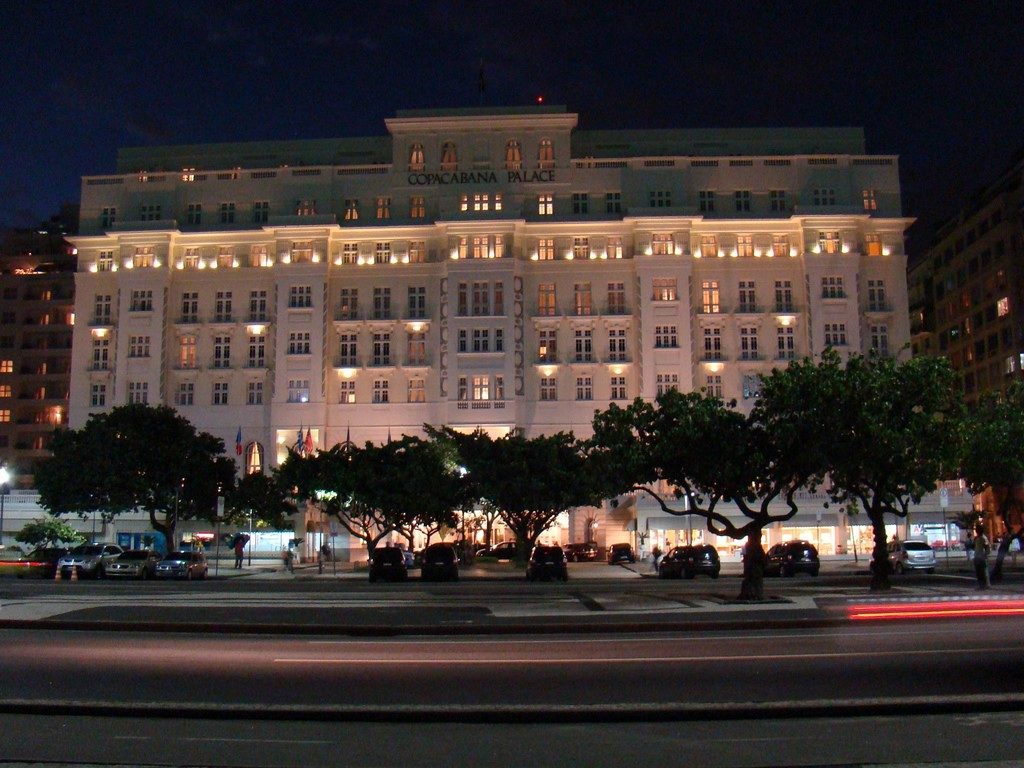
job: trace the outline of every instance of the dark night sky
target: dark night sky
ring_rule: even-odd
[[[478,61],[484,60],[487,106],[532,103],[537,95],[579,113],[583,128],[627,128],[854,125],[865,127],[869,151],[900,154],[906,213],[922,220],[914,239],[984,182],[992,180],[1024,142],[1024,10],[1019,2],[865,2],[837,5],[821,2],[614,3],[572,1],[481,3],[430,0],[414,3],[231,2],[49,2],[7,0],[0,33],[0,116],[0,224],[33,225],[78,196],[80,175],[113,172],[117,147],[132,145],[384,134],[383,120],[401,108],[479,106]]]

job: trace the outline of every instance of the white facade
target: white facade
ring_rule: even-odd
[[[268,464],[279,462],[302,428],[318,447],[420,433],[424,423],[536,434],[566,429],[586,437],[594,410],[673,386],[685,390],[706,387],[749,408],[759,375],[790,359],[819,354],[828,344],[855,354],[877,347],[902,356],[909,337],[902,214],[896,157],[867,155],[858,129],[764,129],[713,131],[574,131],[578,116],[555,107],[512,110],[407,112],[387,121],[388,137],[124,150],[117,174],[83,179],[70,404],[70,426],[131,399],[173,405],[193,423],[233,444],[239,428],[245,445],[261,445]]]

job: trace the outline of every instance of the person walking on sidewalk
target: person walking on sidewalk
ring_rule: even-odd
[[[978,583],[977,589],[983,590],[989,588],[989,576],[987,566],[987,557],[989,549],[987,537],[985,536],[983,528],[979,525],[976,529],[975,533],[973,549],[973,560],[975,572]]]
[[[242,566],[244,553],[245,542],[242,536],[238,536],[235,541],[234,546],[235,562],[234,567],[239,570]]]

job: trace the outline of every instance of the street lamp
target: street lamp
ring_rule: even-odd
[[[5,465],[0,465],[0,547],[3,546],[4,505],[5,498],[10,490],[10,482],[13,478],[13,476]]]

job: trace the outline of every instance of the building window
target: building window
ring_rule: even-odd
[[[609,236],[607,243],[607,257],[610,259],[621,259],[623,256],[622,236]]]
[[[177,389],[175,400],[176,405],[181,406],[190,406],[194,405],[195,384],[192,382],[180,382]]]
[[[790,312],[794,311],[792,283],[789,279],[782,281],[775,281],[775,296],[776,312]]]
[[[374,263],[377,264],[386,264],[391,262],[391,243],[386,241],[381,242],[376,242],[375,246]]]
[[[456,171],[458,166],[457,150],[456,145],[452,142],[446,142],[442,145],[441,158],[441,171]]]
[[[293,286],[289,287],[289,299],[288,308],[312,308],[312,287],[308,285]]]
[[[677,326],[673,325],[655,326],[655,335],[654,344],[655,348],[678,348],[678,342]]]
[[[575,362],[593,362],[593,346],[592,329],[577,328],[574,332],[575,348]]]
[[[425,381],[421,378],[411,378],[408,383],[408,391],[407,398],[409,403],[426,403],[425,388]]]
[[[197,336],[190,334],[179,337],[178,366],[183,369],[192,369],[196,367],[197,353]]]
[[[200,249],[197,247],[190,247],[185,249],[183,259],[183,266],[187,269],[195,269],[199,267],[201,259],[200,258]]]
[[[316,209],[316,199],[296,199],[294,208],[296,216],[315,216],[317,212]]]
[[[715,235],[701,235],[701,251],[702,255],[708,257],[719,256],[720,254],[718,249],[717,238]]]
[[[384,379],[377,379],[373,382],[372,401],[375,404],[385,404],[389,403],[389,382]]]
[[[820,252],[830,254],[835,254],[840,252],[840,240],[838,231],[819,231],[819,248]]]
[[[813,191],[813,206],[834,206],[836,202],[835,190],[832,188],[815,188]]]
[[[785,212],[789,209],[786,190],[769,190],[769,194],[770,210],[773,212]]]
[[[538,331],[538,362],[547,363],[552,363],[557,362],[557,331],[554,329],[542,329]]]
[[[580,215],[584,215],[589,213],[589,195],[585,192],[572,193],[572,208],[573,214]]]
[[[574,237],[573,239],[572,254],[573,258],[579,260],[586,260],[589,256],[589,237]]]
[[[250,335],[248,338],[248,353],[247,366],[250,368],[261,368],[265,367],[265,349],[266,351],[265,338],[263,335]]]
[[[253,222],[259,224],[268,222],[269,218],[269,201],[253,201]]]
[[[707,213],[714,212],[715,208],[715,194],[713,190],[698,190],[698,205],[700,213]]]
[[[94,324],[101,325],[109,325],[111,321],[112,295],[106,294],[98,294],[94,296]]]
[[[0,386],[0,398],[11,398],[13,393],[12,385],[6,384]]]
[[[491,395],[490,388],[490,381],[488,376],[473,376],[471,380],[472,384],[471,399],[479,401],[489,400]]]
[[[522,169],[522,156],[520,143],[516,140],[509,140],[506,145],[505,154],[505,169],[511,171],[517,171]]]
[[[742,395],[744,400],[760,397],[761,391],[761,377],[756,374],[745,374],[742,378]]]
[[[777,330],[778,359],[783,360],[791,360],[795,358],[795,336],[793,327],[785,327],[779,326]]]
[[[576,377],[576,400],[593,400],[593,392],[592,377],[588,376]]]
[[[556,288],[554,283],[542,283],[538,285],[538,316],[554,316],[556,313]]]
[[[359,220],[359,203],[358,199],[352,198],[348,198],[344,200],[343,209],[344,207],[343,220],[346,221],[355,221]]]
[[[148,382],[129,381],[128,386],[128,397],[127,402],[130,404],[148,404]]]
[[[409,155],[408,170],[411,172],[422,172],[425,168],[425,164],[424,149],[422,143],[414,143],[410,146]]]
[[[555,247],[553,238],[542,238],[538,240],[538,245],[537,250],[538,260],[553,260],[555,255]]]
[[[93,383],[91,386],[91,392],[90,407],[105,407],[106,401],[106,384],[100,383]]]
[[[540,382],[539,397],[540,401],[557,401],[557,379],[554,377],[541,377]]]
[[[484,281],[477,281],[472,284],[472,316],[490,316],[490,296],[489,283]]]
[[[311,241],[293,241],[291,245],[290,254],[290,259],[292,263],[308,263],[312,261],[313,250]]]
[[[888,335],[888,327],[885,325],[871,325],[870,329],[871,349],[882,356],[888,356],[889,352]]]
[[[162,210],[161,205],[142,205],[140,208],[139,221],[159,221],[162,217]]]
[[[554,152],[552,142],[548,139],[542,139],[539,144],[538,151],[538,169],[550,169],[554,167]]]
[[[390,218],[391,197],[380,196],[376,198],[376,218],[379,220],[386,220]]]
[[[759,359],[758,348],[757,327],[740,327],[740,360],[755,360]]]
[[[346,287],[340,289],[339,295],[338,316],[338,320],[354,320],[358,319],[358,289]]]
[[[822,299],[840,299],[845,298],[844,284],[842,276],[824,276],[821,278],[822,288]]]
[[[625,329],[610,329],[608,333],[609,347],[609,353],[608,360],[611,362],[622,362],[626,361],[626,333]]]
[[[750,212],[751,194],[750,190],[737,190],[734,193],[735,211],[740,212]]]
[[[701,296],[702,304],[702,312],[706,314],[721,312],[719,281],[706,280],[702,282]]]
[[[722,376],[717,374],[708,374],[705,378],[705,385],[704,389],[707,395],[712,397],[723,398],[722,381]]]
[[[739,302],[738,311],[741,313],[753,313],[757,311],[756,303],[755,284],[753,281],[739,281],[738,290]]]
[[[214,382],[212,396],[212,404],[216,406],[219,405],[228,405],[228,382]]]
[[[391,365],[391,349],[390,345],[391,335],[389,332],[376,332],[372,334],[372,365],[377,366],[387,366]]]
[[[0,374],[9,374],[13,373],[13,360],[5,359],[0,360]]]
[[[342,247],[341,259],[341,263],[346,265],[357,264],[359,256],[358,249],[358,244],[354,243],[344,243]]]
[[[1010,311],[1010,305],[1008,297],[1005,296],[998,299],[996,303],[997,317],[1004,317],[1008,315]]]
[[[311,345],[310,344],[310,332],[291,332],[289,335],[287,350],[287,354],[292,355],[306,355],[310,354]]]
[[[230,344],[231,340],[229,336],[214,336],[214,355],[213,368],[230,368]]]
[[[132,358],[148,358],[150,355],[150,336],[134,336],[129,337],[129,347],[128,356]]]
[[[235,202],[222,202],[220,205],[220,223],[225,224],[235,223]]]
[[[668,233],[653,233],[652,238],[651,249],[652,255],[659,256],[670,255],[674,255],[674,247],[673,236]]]
[[[882,247],[880,237],[876,234],[869,234],[865,236],[865,242],[867,255],[872,256],[882,256]]]
[[[473,329],[472,334],[472,351],[477,353],[490,351],[490,334],[488,329]]]
[[[863,207],[864,211],[872,212],[877,210],[876,190],[872,189],[864,189],[862,193]]]
[[[263,382],[248,382],[247,389],[247,405],[263,405]]]
[[[781,257],[788,255],[790,252],[788,235],[774,235],[771,254],[772,256]]]
[[[678,390],[678,374],[656,374],[656,396],[660,396],[671,390]]]
[[[339,335],[339,366],[354,367],[357,365],[357,341],[358,337],[356,333],[343,333]]]
[[[538,215],[546,216],[553,215],[553,194],[542,194],[538,196]]]
[[[422,319],[426,317],[426,286],[408,286],[408,301],[407,310],[409,319]]]
[[[656,208],[667,208],[672,206],[672,196],[670,190],[651,190],[649,193],[649,207]]]
[[[722,359],[721,328],[704,328],[704,360],[718,360]]]
[[[269,257],[267,245],[255,245],[250,248],[249,263],[249,267],[267,267],[272,265]]]
[[[752,257],[754,253],[753,246],[753,239],[752,235],[737,235],[737,257],[744,258]]]
[[[426,365],[427,361],[426,348],[426,336],[425,332],[409,332],[407,339],[407,365],[419,366]]]
[[[265,322],[267,319],[267,290],[255,290],[250,292],[249,303],[249,320],[252,322]]]
[[[868,311],[887,311],[887,307],[886,294],[884,281],[880,280],[867,280],[868,292]]]
[[[626,313],[625,284],[622,282],[607,283],[607,313],[613,315],[621,315]]]
[[[117,211],[116,207],[103,207],[100,217],[100,227],[103,229],[109,229],[116,223],[117,217]]]
[[[352,404],[356,403],[356,398],[355,381],[350,379],[345,380],[341,380],[339,384],[339,403],[344,404]]]
[[[263,473],[264,465],[264,448],[259,442],[250,442],[245,448],[244,454],[245,464],[245,474],[251,474]]]
[[[230,246],[221,246],[219,249],[216,262],[217,266],[227,268],[237,266],[234,257],[234,249]]]
[[[410,199],[410,219],[422,219],[426,217],[425,206],[425,196],[412,196]]]
[[[215,313],[214,318],[217,323],[227,323],[232,322],[233,315],[232,306],[232,292],[228,291],[217,291],[215,298]]]
[[[97,271],[103,272],[112,271],[114,266],[113,257],[113,251],[102,251],[98,254],[97,261]]]
[[[655,301],[677,301],[677,282],[676,278],[652,278],[652,284],[653,292],[652,299]]]
[[[190,203],[187,205],[186,220],[188,225],[200,225],[202,217],[202,203]]]
[[[622,213],[622,197],[620,191],[614,191],[605,193],[605,207],[606,213]]]
[[[426,263],[426,246],[425,241],[410,241],[408,254],[409,256],[409,263]]]
[[[307,403],[309,400],[309,380],[288,380],[288,387],[287,402],[292,403]]]
[[[847,342],[845,323],[826,323],[825,326],[824,340],[825,346],[829,347],[846,346]]]
[[[588,316],[592,314],[592,299],[591,284],[589,283],[578,283],[574,284],[574,314],[578,316]]]
[[[12,413],[10,409],[0,409],[0,423],[10,423],[11,421]]]
[[[627,398],[626,391],[626,380],[624,376],[612,376],[610,380],[611,390],[611,400],[624,400]]]
[[[132,290],[131,295],[129,310],[135,312],[150,312],[153,308],[153,290]]]

